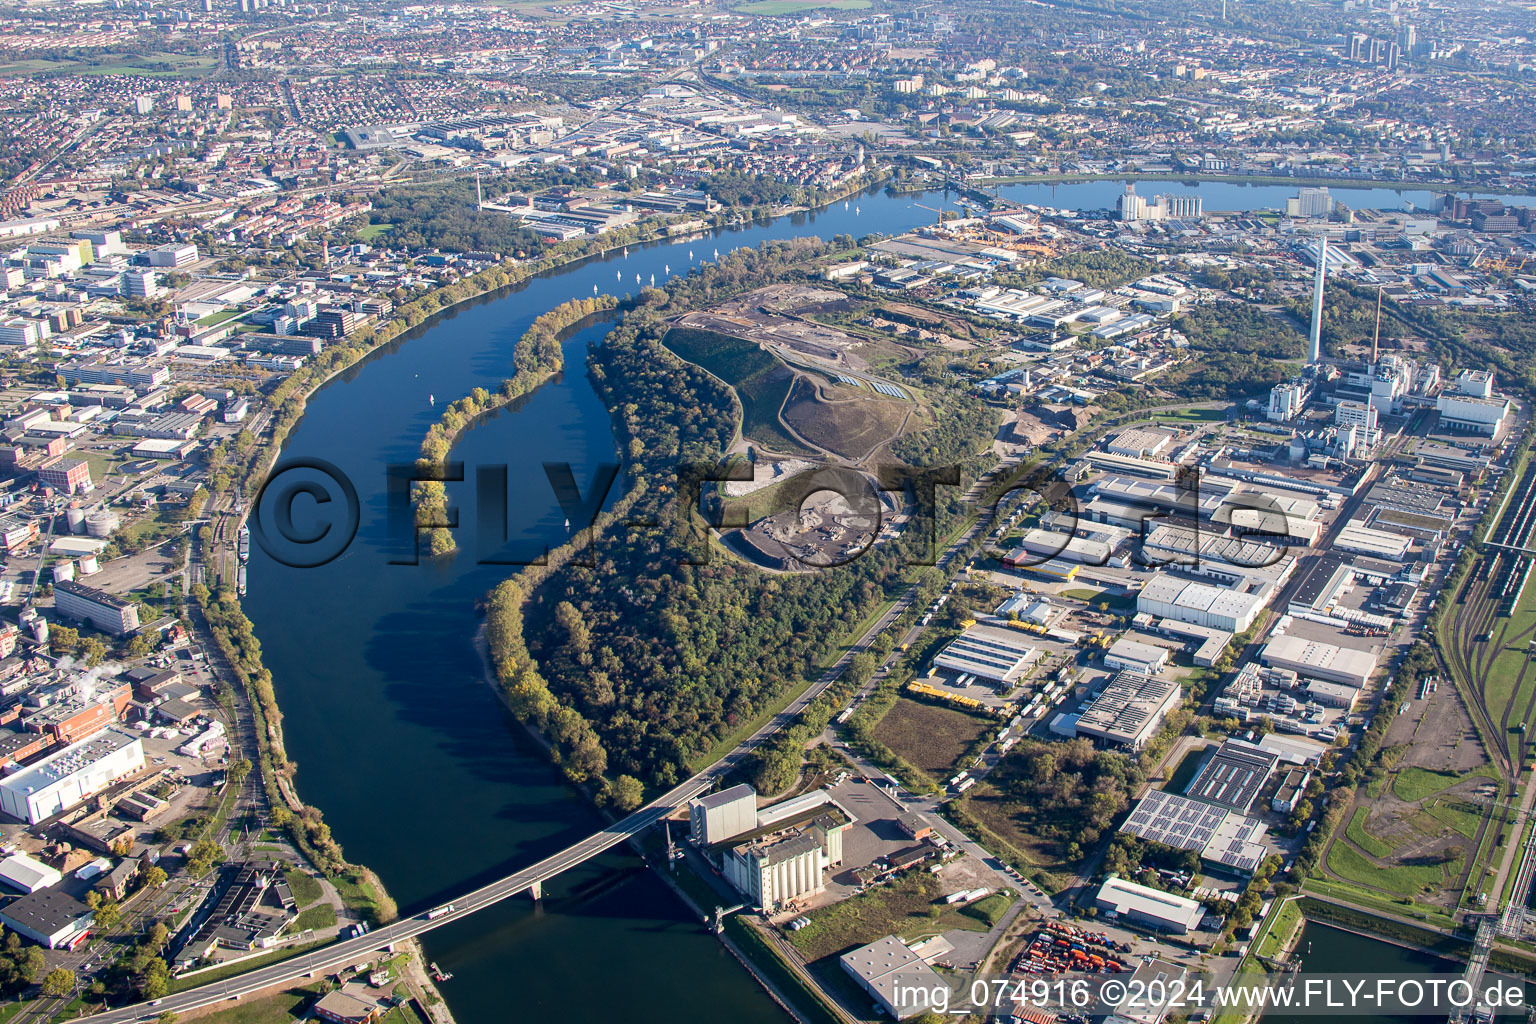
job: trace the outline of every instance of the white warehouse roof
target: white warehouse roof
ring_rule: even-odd
[[[29,894],[54,885],[62,880],[62,874],[53,868],[34,859],[24,853],[18,853],[0,860],[0,881]]]
[[[1102,885],[1095,900],[1102,908],[1112,906],[1119,914],[1158,921],[1178,931],[1190,931],[1196,929],[1204,913],[1200,904],[1192,899],[1155,889],[1111,876]]]
[[[1262,651],[1261,660],[1270,666],[1290,669],[1305,677],[1346,684],[1357,688],[1363,687],[1376,667],[1377,659],[1374,653],[1345,648],[1292,635],[1283,635],[1270,640]]]

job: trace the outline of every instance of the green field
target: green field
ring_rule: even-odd
[[[84,459],[88,464],[93,483],[99,485],[110,474],[117,473],[122,464],[122,460],[108,454],[94,450],[81,450],[74,453],[79,457]]]
[[[97,54],[88,59],[59,60],[39,59],[20,60],[0,65],[0,75],[16,75],[54,73],[74,75],[126,75],[200,77],[218,68],[222,62],[217,55],[153,52],[148,54],[118,53]]]
[[[1410,898],[1428,891],[1434,891],[1446,887],[1460,871],[1461,858],[1444,864],[1438,863],[1378,867],[1347,843],[1335,842],[1329,850],[1327,861],[1329,869],[1344,879],[1372,888],[1393,892]]]
[[[387,223],[367,224],[356,231],[357,238],[364,242],[371,243],[393,230],[394,225]]]
[[[303,1017],[311,1000],[315,998],[317,992],[301,989],[297,989],[242,1002],[238,1005],[197,1018],[207,1024],[287,1024]]]
[[[1260,940],[1253,950],[1258,956],[1271,957],[1277,955],[1304,921],[1299,898],[1281,901],[1277,910],[1273,912],[1268,920],[1267,926]]]
[[[792,372],[776,357],[749,341],[714,332],[690,328],[673,328],[663,339],[663,345],[681,358],[699,366],[734,388],[742,406],[742,435],[774,450],[795,454],[809,454],[809,450],[789,436],[778,420],[779,411],[788,395],[794,379]]]
[[[1458,922],[1442,909],[1415,902],[1412,897],[1394,897],[1347,882],[1321,876],[1315,876],[1306,880],[1303,887],[1306,893],[1324,897],[1331,897],[1374,910],[1418,920],[1437,927],[1454,931]]]
[[[855,10],[869,9],[872,5],[872,0],[754,0],[754,2],[739,5],[733,8],[736,12],[765,16],[795,14],[816,9]]]
[[[1394,851],[1394,847],[1370,834],[1365,828],[1365,822],[1369,812],[1368,808],[1358,807],[1354,812],[1345,832],[1346,837],[1372,856],[1385,859],[1391,857]]]
[[[1226,408],[1194,408],[1192,409],[1181,409],[1155,413],[1150,418],[1150,422],[1157,423],[1185,423],[1218,422],[1224,421],[1227,417]],[[1272,438],[1274,435],[1265,435]]]
[[[1476,840],[1484,816],[1482,808],[1474,804],[1452,798],[1437,798],[1426,802],[1422,807],[1424,813],[1441,825],[1445,825],[1469,839]]]
[[[1433,771],[1418,767],[1412,767],[1401,770],[1395,777],[1392,787],[1394,794],[1406,802],[1417,802],[1444,790],[1461,780],[1462,776],[1451,773]]]
[[[935,777],[947,776],[960,767],[958,760],[987,729],[996,727],[997,723],[989,718],[901,697],[875,727],[874,737],[907,761]]]
[[[290,930],[296,933],[301,933],[307,930],[322,930],[334,927],[337,922],[335,907],[328,903],[321,903],[302,911],[295,920]]]
[[[297,904],[301,909],[307,907],[322,898],[324,891],[321,883],[314,877],[302,871],[296,870],[290,870],[285,873],[285,878]]]
[[[995,893],[962,908],[961,914],[974,918],[980,922],[988,929],[993,928],[1015,902],[1011,897],[1002,893]]]

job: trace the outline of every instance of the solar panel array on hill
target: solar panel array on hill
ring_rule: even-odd
[[[879,393],[892,397],[904,400],[908,397],[904,390],[894,385],[878,381],[871,381],[870,386]]]

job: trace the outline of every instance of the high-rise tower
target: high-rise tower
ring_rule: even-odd
[[[1308,362],[1310,366],[1321,362],[1321,341],[1322,317],[1328,247],[1327,235],[1319,234],[1318,239],[1318,246],[1316,254],[1316,270],[1313,299]]]

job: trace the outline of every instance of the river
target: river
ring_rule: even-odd
[[[510,484],[506,548],[480,551],[473,484],[449,486],[460,516],[457,556],[419,565],[388,564],[407,548],[386,526],[385,466],[411,462],[442,405],[478,386],[494,389],[511,371],[511,349],[534,318],[563,302],[600,291],[624,294],[713,258],[714,251],[803,235],[897,233],[928,223],[933,216],[911,197],[871,193],[817,212],[720,232],[715,237],[653,244],[573,266],[461,308],[385,347],[318,390],[288,439],[283,456],[327,459],[354,480],[360,499],[360,529],[345,555],[317,569],[288,568],[253,544],[245,608],[257,628],[282,710],[288,753],[300,766],[296,785],[305,800],[319,807],[350,859],[376,870],[406,915],[537,860],[600,828],[603,819],[554,772],[508,718],[485,681],[470,641],[477,627],[476,602],[512,569],[480,560],[524,556],[568,537],[541,462],[569,462],[584,493],[598,463],[618,461],[608,418],[585,376],[585,349],[608,329],[602,323],[580,330],[565,341],[566,373],[469,430],[454,451],[472,483],[478,466],[507,465]],[[639,1024],[693,1020],[783,1021],[783,1014],[633,854],[621,848],[545,884],[542,903],[517,898],[426,936],[427,955],[456,976],[442,989],[460,1024],[501,1024],[509,1010],[581,1024],[622,1016]],[[1097,182],[1074,185],[1006,187],[1002,193],[1025,201],[1095,208],[1110,205],[1121,184]],[[1397,193],[1373,189],[1354,205],[1401,206]],[[1207,209],[1220,208],[1231,185],[1212,184]],[[1257,208],[1275,201],[1270,189],[1243,190]],[[314,508],[300,501],[295,520],[312,526]],[[1145,195],[1181,186],[1147,182]]]

